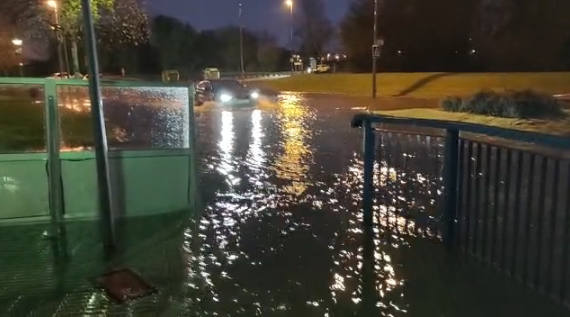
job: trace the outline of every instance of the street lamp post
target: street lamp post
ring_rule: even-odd
[[[378,0],[374,0],[374,11],[373,34],[372,57],[372,97],[376,99],[377,93],[377,89],[376,85],[377,77],[376,79],[377,60],[379,53],[379,47],[377,37],[377,30],[378,4]]]
[[[294,26],[293,13],[294,2],[291,0],[286,0],[285,2],[286,6],[288,6],[290,10],[290,42],[292,46],[293,44],[293,35],[294,31],[293,30]]]
[[[18,56],[20,56],[20,62],[18,63],[19,69],[19,73],[20,77],[23,77],[23,67],[24,65],[22,61],[22,50],[23,40],[22,40],[18,38],[14,38],[12,41],[12,44],[16,47],[15,51]]]
[[[64,66],[62,50],[62,44],[63,40],[60,28],[59,14],[58,5],[57,1],[53,0],[50,0],[46,2],[47,6],[54,10],[55,25],[55,29],[57,41],[58,61],[59,66],[60,76],[63,77],[64,70]]]
[[[239,20],[240,50],[240,69],[242,74],[245,73],[244,62],[244,57],[243,28],[242,18],[243,8],[242,10],[243,5],[241,1],[238,4],[238,14]]]

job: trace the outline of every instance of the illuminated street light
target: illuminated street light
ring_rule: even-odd
[[[292,45],[293,39],[293,12],[294,2],[291,0],[286,0],[285,3],[285,5],[289,7],[290,11],[291,21],[290,38],[291,45]]]
[[[54,9],[55,10],[57,10],[58,6],[57,1],[53,0],[50,0],[46,2],[47,6],[48,6]]]
[[[21,60],[22,57],[22,50],[23,40],[22,40],[18,38],[14,38],[11,42],[16,47],[15,51],[16,55],[18,55]],[[23,77],[23,62],[20,61],[18,64],[19,68],[20,77]]]
[[[58,61],[60,74],[64,74],[64,64],[63,59],[62,48],[64,51],[67,55],[67,48],[63,49],[62,46],[63,44],[65,47],[65,42],[62,35],[60,28],[61,28],[59,19],[59,15],[58,4],[56,0],[50,0],[46,2],[46,5],[54,11],[55,24],[54,29],[58,43],[57,49],[58,53]],[[67,63],[67,57],[66,60]]]

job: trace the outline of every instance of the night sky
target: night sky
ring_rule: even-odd
[[[237,0],[146,0],[149,13],[153,15],[163,14],[174,17],[189,23],[198,30],[217,28],[223,26],[238,25]],[[246,28],[256,31],[267,31],[273,35],[283,44],[287,42],[290,20],[288,8],[284,4],[284,0],[242,0],[244,7],[243,20]],[[336,24],[341,20],[345,13],[351,0],[324,0],[327,15],[332,22]]]

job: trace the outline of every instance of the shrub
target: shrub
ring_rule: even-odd
[[[442,108],[447,111],[456,112],[458,111],[493,116],[513,118],[533,118],[552,117],[550,118],[560,117],[564,115],[561,104],[557,100],[550,96],[528,90],[524,91],[514,91],[501,94],[493,91],[482,91],[467,99],[462,99],[458,97],[448,97],[442,101]]]
[[[461,109],[462,103],[462,99],[458,97],[446,97],[442,102],[442,106],[444,110],[452,112],[459,112]]]

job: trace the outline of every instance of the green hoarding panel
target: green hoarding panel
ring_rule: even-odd
[[[46,160],[37,159],[33,160],[0,161],[0,219],[8,219],[49,215],[48,194],[46,167]]]

